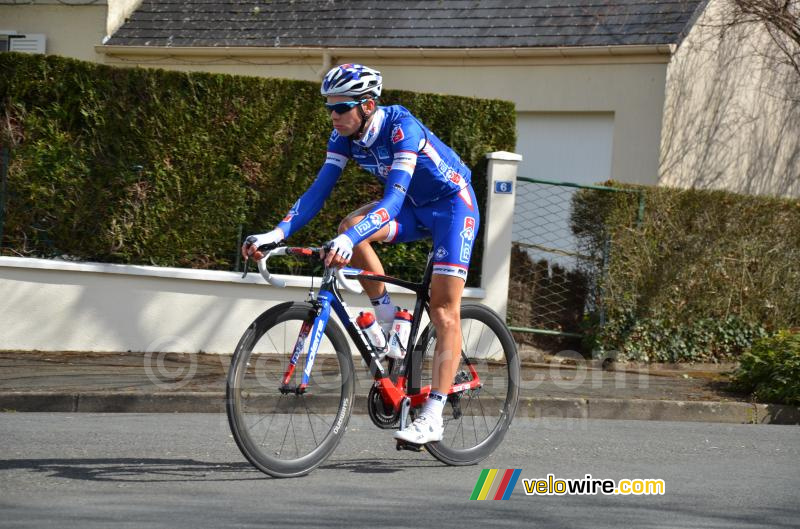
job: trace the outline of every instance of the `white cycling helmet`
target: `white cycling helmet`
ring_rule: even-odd
[[[382,78],[380,72],[371,68],[358,64],[342,64],[331,69],[323,79],[320,93],[324,96],[346,96],[357,97],[371,95],[376,98],[380,96],[382,87]]]

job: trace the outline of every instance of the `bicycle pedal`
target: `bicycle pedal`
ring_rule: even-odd
[[[424,445],[417,444],[405,441],[398,439],[397,442],[396,448],[398,451],[402,450],[406,450],[416,452],[420,452],[424,449]]]

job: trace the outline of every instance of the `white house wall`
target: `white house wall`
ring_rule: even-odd
[[[95,51],[94,46],[101,43],[106,33],[107,7],[105,0],[85,5],[67,5],[56,0],[37,0],[33,5],[17,4],[12,5],[6,4],[0,5],[0,30],[10,30],[20,34],[32,33],[45,35],[47,40],[46,47],[46,54],[59,55],[94,62],[100,61],[102,56]]]
[[[665,102],[659,183],[667,186],[722,189],[744,193],[800,197],[800,75],[784,62],[784,57],[761,25],[751,24],[728,27],[730,0],[713,0],[675,54],[668,70],[668,96]]]

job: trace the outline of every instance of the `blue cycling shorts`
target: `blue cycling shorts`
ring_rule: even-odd
[[[466,281],[472,251],[480,225],[480,216],[477,202],[472,186],[468,185],[459,192],[419,207],[414,206],[407,198],[404,202],[398,215],[389,224],[389,233],[385,242],[396,243],[410,242],[432,237],[434,253],[433,261],[433,273],[458,277]]]

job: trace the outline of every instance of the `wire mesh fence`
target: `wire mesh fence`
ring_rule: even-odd
[[[604,322],[601,281],[611,248],[609,240],[598,256],[582,253],[582,246],[570,228],[575,194],[579,192],[598,193],[621,192],[617,189],[518,177],[512,239],[511,272],[508,302],[507,319],[518,343],[531,345],[545,350],[573,346],[582,336],[582,323],[586,314],[594,313]]]

